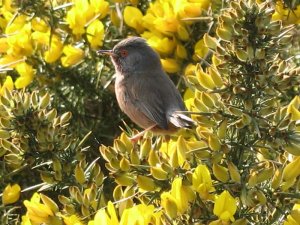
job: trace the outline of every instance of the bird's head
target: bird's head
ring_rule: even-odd
[[[159,56],[146,42],[143,38],[137,37],[130,37],[120,42],[111,50],[101,50],[97,53],[110,55],[113,62],[116,70],[120,73],[126,76],[127,75],[138,74],[143,73],[146,71],[152,71],[157,69],[161,69],[161,65]]]

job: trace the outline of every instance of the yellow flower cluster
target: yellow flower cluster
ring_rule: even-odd
[[[194,23],[192,19],[201,16],[205,10],[207,10],[210,4],[210,0],[157,0],[151,3],[144,16],[137,7],[131,6],[126,6],[124,10],[124,20],[127,25],[135,29],[143,37],[148,41],[149,45],[153,47],[161,56],[161,61],[165,70],[170,73],[175,73],[181,71],[181,62],[188,57],[187,48],[183,45],[190,39],[191,25]],[[196,44],[197,49],[199,45]]]
[[[159,225],[160,223],[161,212],[155,212],[155,208],[154,205],[150,205],[140,204],[134,206],[130,208],[125,209],[119,221],[117,214],[117,213],[112,203],[113,202],[108,202],[107,209],[102,209],[97,212],[94,218],[94,220],[90,221],[89,221],[88,225],[95,225],[99,224],[104,225],[132,225],[136,224],[145,225],[152,224]]]
[[[67,39],[66,38],[70,33],[66,26],[57,28],[51,27],[52,22],[50,17],[41,17],[22,14],[17,12],[17,8],[12,7],[12,2],[8,0],[4,4],[0,9],[0,29],[4,31],[0,39],[0,52],[1,56],[0,63],[0,71],[14,70],[20,75],[13,83],[11,77],[8,75],[0,91],[3,92],[3,88],[13,89],[14,86],[16,89],[27,87],[32,81],[36,73],[36,66],[39,62],[34,62],[39,56],[45,63],[56,63],[60,61],[61,65],[65,67],[69,67],[77,64],[81,62],[84,56],[84,43],[77,44],[78,40],[83,40],[84,35],[91,48],[97,48],[102,46],[104,37],[104,26],[101,20],[109,13],[109,5],[107,1],[103,0],[87,1],[89,0],[74,0],[67,4],[60,6],[52,3],[53,10],[67,10],[65,18],[60,19],[58,24],[67,23],[72,32],[73,36]]]
[[[299,4],[294,7],[296,8],[290,8],[286,6],[285,5],[285,1],[281,0],[277,0],[276,3],[275,12],[272,17],[273,20],[282,20],[284,24],[300,24],[300,5],[299,3],[295,3],[295,4]]]

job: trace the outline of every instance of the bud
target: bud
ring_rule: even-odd
[[[237,49],[235,53],[236,53],[237,58],[241,61],[244,62],[248,60],[248,56],[247,52],[241,49]]]
[[[39,109],[44,109],[49,105],[50,101],[50,96],[48,92],[40,99],[39,105]]]
[[[57,110],[55,109],[50,110],[49,112],[47,112],[45,116],[48,121],[51,122],[52,122],[57,115]]]
[[[226,183],[229,179],[228,171],[225,167],[221,166],[218,164],[214,163],[213,166],[213,173],[216,178],[220,181],[224,183]]]
[[[86,206],[82,204],[81,207],[81,214],[85,217],[86,217],[90,216],[90,213],[88,207],[86,207]]]
[[[300,175],[300,169],[299,171],[300,165],[300,157],[298,156],[294,158],[294,159],[291,163],[287,164],[283,170],[283,179],[286,181],[294,179]]]
[[[158,180],[166,180],[168,177],[168,173],[160,167],[151,167],[150,172],[153,177]]]
[[[271,185],[273,189],[277,189],[280,185],[282,182],[282,170],[280,169],[276,169],[276,170],[273,176],[271,183]]]
[[[149,138],[145,138],[147,139],[144,139],[140,149],[140,159],[144,159],[144,158],[148,157],[149,153],[151,149],[151,139]]]
[[[221,139],[225,139],[226,135],[227,128],[228,124],[228,120],[226,117],[221,123],[219,126],[217,133],[220,140]]]
[[[45,195],[44,196],[41,192],[40,195],[42,201],[47,207],[51,209],[51,211],[55,213],[59,211],[59,209],[56,203],[51,199]]]
[[[241,177],[238,169],[232,162],[228,162],[228,166],[229,172],[231,179],[237,183],[240,183],[241,181]]]
[[[67,113],[62,114],[60,118],[60,125],[65,125],[71,118],[72,117],[72,113],[70,112],[65,112]]]
[[[129,160],[123,157],[120,162],[120,169],[123,171],[128,171],[130,168],[130,164]]]
[[[6,130],[0,129],[0,139],[7,139],[11,137],[10,132]]]
[[[209,67],[208,69],[208,73],[209,73],[213,81],[216,86],[217,87],[219,88],[223,86],[223,81],[220,74],[217,69],[213,67]]]
[[[204,42],[206,47],[207,47],[214,50],[214,48],[215,50],[218,44],[217,39],[208,35],[206,32],[203,37]]]
[[[215,107],[214,100],[209,96],[210,95],[204,92],[201,92],[200,95],[201,100],[204,104],[206,106],[209,108],[213,108]]]
[[[155,165],[159,164],[160,160],[159,162],[159,156],[158,158],[157,152],[152,149],[151,149],[149,154],[148,161],[149,165],[152,166],[157,166]]]
[[[205,73],[199,64],[197,64],[196,72],[196,76],[200,85],[204,88],[207,89],[212,90],[216,88],[216,86],[212,78],[209,74]]]
[[[230,41],[232,37],[232,35],[231,31],[228,30],[220,27],[219,26],[216,30],[216,35],[217,33],[218,37],[225,41]]]
[[[31,102],[33,107],[36,108],[37,107],[39,102],[38,101],[38,96],[36,91],[35,91],[31,93]]]
[[[114,142],[114,147],[118,153],[119,152],[123,153],[127,152],[127,149],[124,143],[119,139],[115,139]]]
[[[130,154],[130,158],[131,164],[138,165],[140,164],[140,160],[137,152],[134,148],[132,148]]]
[[[219,139],[216,135],[212,134],[210,134],[208,138],[208,145],[210,148],[211,149],[214,151],[220,151],[221,147],[221,144]]]
[[[170,194],[165,192],[161,196],[161,203],[167,214],[171,219],[173,219],[177,217],[177,213],[178,211],[176,202],[174,198]]]
[[[9,183],[5,188],[2,195],[2,203],[5,205],[11,204],[16,202],[19,199],[21,191],[21,187],[17,184],[12,185],[12,187]]]
[[[153,191],[158,187],[155,184],[154,180],[148,177],[144,176],[137,176],[137,183],[139,187],[140,188],[146,191]]]
[[[300,145],[296,144],[292,142],[290,143],[286,146],[285,145],[284,150],[291,154],[296,156],[300,156]]]
[[[114,174],[115,179],[116,183],[122,186],[130,186],[134,184],[134,179],[127,173],[122,173],[120,174]]]
[[[83,167],[82,169],[81,163],[80,163],[76,165],[75,170],[75,178],[78,183],[81,184],[85,183],[85,177]]]
[[[40,171],[40,176],[43,182],[50,184],[54,184],[55,183],[54,180],[53,175],[49,172],[44,171]]]
[[[117,185],[114,189],[113,193],[113,197],[115,201],[120,201],[118,200],[122,199],[123,193],[122,187],[121,185]]]
[[[68,198],[62,195],[58,195],[58,199],[61,204],[66,205],[71,204],[71,200]]]

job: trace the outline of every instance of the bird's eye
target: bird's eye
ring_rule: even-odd
[[[122,49],[120,50],[120,54],[122,57],[126,57],[128,55],[128,51],[124,49]]]

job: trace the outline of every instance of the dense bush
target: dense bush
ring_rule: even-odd
[[[0,5],[0,75],[1,79],[0,98],[0,184],[2,200],[0,206],[1,224],[68,224],[110,224],[211,224],[276,224],[295,225],[300,224],[300,146],[299,39],[300,5],[298,1],[276,0],[272,1],[162,0],[149,1],[99,0],[16,1],[4,0]],[[190,114],[198,125],[193,129],[180,131],[172,137],[156,136],[149,132],[135,144],[128,138],[138,130],[118,108],[114,96],[114,70],[110,60],[96,54],[97,49],[111,49],[116,43],[129,36],[141,36],[160,54],[162,64],[182,94]]]

